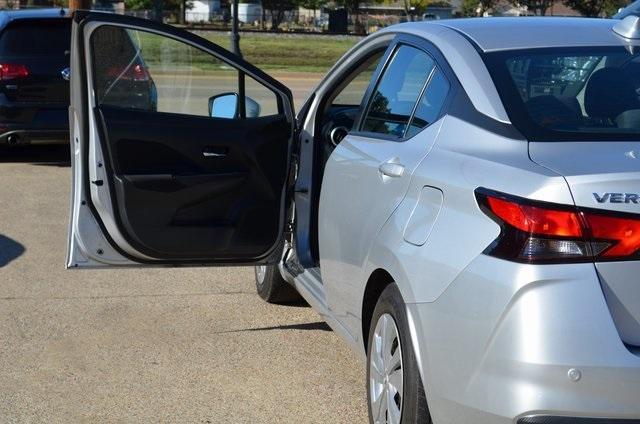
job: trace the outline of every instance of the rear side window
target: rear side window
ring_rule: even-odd
[[[402,44],[395,52],[376,87],[369,103],[367,112],[363,121],[362,131],[376,133],[400,138],[404,135],[419,97],[425,85],[435,66],[434,60],[422,50]]]
[[[70,47],[70,35],[71,23],[70,19],[50,19],[26,20],[26,19],[13,22],[2,31],[0,38],[0,54],[4,56],[58,55],[62,55],[69,51]]]
[[[406,137],[411,137],[415,135],[423,129],[435,122],[440,116],[450,89],[450,83],[440,69],[436,68],[433,73],[424,92],[417,106],[416,110],[406,134]]]

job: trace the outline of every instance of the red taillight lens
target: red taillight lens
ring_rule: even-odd
[[[598,256],[604,258],[623,258],[631,256],[635,256],[640,249],[640,220],[636,219],[585,212],[584,216],[590,231],[590,238],[593,240],[592,245],[598,244],[602,246],[599,250]]]
[[[486,253],[506,259],[536,263],[541,262],[600,261],[609,260],[640,259],[640,217],[630,216],[591,210],[580,211],[577,207],[550,204],[545,202],[536,202],[479,189],[477,193],[478,201],[483,211],[501,225],[502,231],[497,240],[487,249]]]
[[[106,73],[109,78],[127,81],[142,82],[146,82],[150,80],[150,76],[149,72],[146,67],[141,64],[135,64],[130,66],[126,69],[116,68],[112,68],[108,69]]]
[[[151,78],[148,71],[145,67],[140,64],[136,64],[132,69],[132,72],[134,81],[147,81]]]
[[[522,231],[534,234],[546,235],[564,237],[582,237],[582,229],[577,212],[569,211],[554,210],[533,206],[520,204],[494,197],[487,197],[487,199],[490,209],[500,218],[510,225]]]
[[[27,77],[29,76],[29,72],[28,68],[24,65],[20,64],[8,64],[0,64],[0,80],[10,80],[14,79]]]

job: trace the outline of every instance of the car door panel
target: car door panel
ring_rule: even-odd
[[[277,226],[268,224],[279,221],[272,214],[279,209],[280,193],[286,177],[286,156],[287,144],[282,142],[290,130],[285,118],[278,116],[252,119],[240,128],[233,120],[132,110],[103,106],[97,111],[103,132],[103,144],[106,148],[108,168],[111,172],[118,216],[123,232],[132,246],[148,256],[160,258],[205,258],[214,250],[217,255],[233,257],[244,254],[258,256],[269,248],[278,230]],[[205,156],[204,151],[219,151],[219,156]],[[253,225],[256,216],[261,216],[260,225]]]
[[[73,208],[70,231],[68,266],[103,266],[107,265],[237,263],[255,264],[276,261],[283,232],[293,127],[293,114],[290,90],[254,67],[211,43],[185,31],[144,20],[91,12],[75,14],[72,40],[72,105],[70,115],[74,145],[72,160],[74,179]],[[276,95],[278,114],[230,119],[210,117],[204,114],[174,113],[156,110],[156,85],[146,69],[134,69],[144,77],[137,87],[148,87],[150,95],[135,103],[127,102],[127,91],[120,89],[102,104],[94,95],[92,73],[96,73],[90,42],[92,32],[103,25],[128,31],[147,31],[155,37],[164,37],[201,50],[243,73],[242,81],[250,77]],[[136,68],[148,66],[140,49],[133,64]],[[100,60],[107,64],[106,52],[101,51]],[[161,99],[165,109],[172,104],[165,99]],[[128,74],[118,68],[119,76]],[[224,87],[224,79],[217,86]]]
[[[442,125],[442,117],[446,107],[432,105],[432,93],[435,88],[434,81],[442,81],[443,76],[440,64],[445,60],[429,44],[411,37],[400,36],[396,41],[394,54],[380,76],[378,87],[369,94],[369,110],[360,120],[368,132],[358,132],[348,135],[333,152],[327,164],[322,187],[319,216],[319,240],[322,274],[326,289],[327,302],[333,313],[357,339],[361,334],[361,314],[362,298],[368,275],[364,275],[368,256],[380,231],[405,197],[411,183],[413,172],[421,161],[429,154],[437,139]],[[409,66],[403,66],[402,59],[394,66],[394,60],[413,57]],[[449,90],[448,98],[440,100],[443,105],[450,102],[453,90]],[[407,96],[413,96],[412,105],[406,105]],[[394,109],[400,109],[401,115],[394,114]],[[427,120],[418,119],[418,112]],[[419,95],[414,95],[416,84]],[[453,79],[446,71],[447,79]],[[423,65],[430,62],[430,68]]]
[[[336,316],[356,335],[360,324],[358,307],[362,296],[362,284],[367,278],[363,273],[368,254],[380,229],[405,197],[414,169],[429,152],[435,141],[441,126],[440,122],[431,126],[417,136],[402,143],[357,136],[347,136],[329,159],[322,190],[320,205],[320,237],[321,267],[325,284],[327,302]],[[404,166],[404,171],[400,177],[385,177],[380,170],[381,165],[395,161]],[[353,203],[344,208],[344,201],[347,197]]]

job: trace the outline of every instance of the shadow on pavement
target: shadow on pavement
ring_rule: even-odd
[[[286,325],[244,329],[224,331],[218,333],[218,334],[227,333],[250,332],[261,331],[284,330],[294,330],[317,331],[332,331],[330,327],[323,321],[317,322]]]
[[[12,261],[24,253],[25,247],[21,244],[5,236],[0,234],[0,268],[5,266]]]
[[[66,167],[70,166],[70,149],[68,145],[30,145],[24,146],[8,147],[4,146],[0,148],[0,163],[29,163],[42,166],[55,166]]]

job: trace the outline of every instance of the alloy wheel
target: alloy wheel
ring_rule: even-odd
[[[267,270],[267,266],[263,265],[261,266],[256,266],[255,270],[256,274],[256,278],[259,285],[263,285],[265,281],[266,272]]]
[[[369,374],[370,406],[374,423],[378,424],[400,424],[403,396],[403,373],[402,350],[398,329],[394,318],[389,314],[383,314],[379,318],[374,331],[369,360]]]

